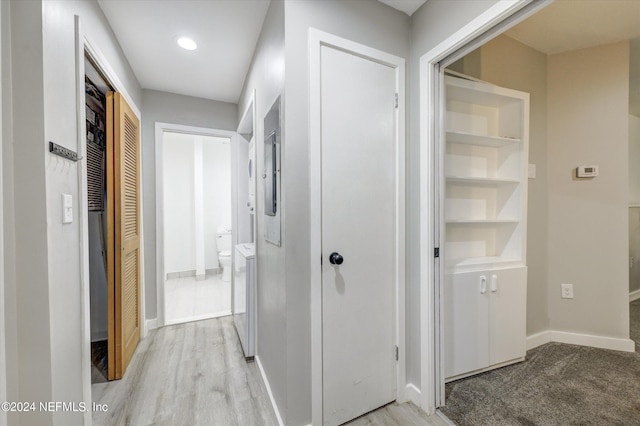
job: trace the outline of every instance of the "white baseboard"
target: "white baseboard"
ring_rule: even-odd
[[[618,338],[567,332],[548,330],[527,337],[527,350],[532,349],[543,344],[551,342],[555,342],[593,347],[597,348],[629,352],[635,352],[635,342],[630,339]]]
[[[417,388],[414,384],[410,383],[406,385],[406,396],[408,400],[418,407],[422,406],[421,405],[421,390]]]
[[[158,322],[157,318],[152,318],[154,319],[147,319],[146,322],[146,327],[147,331],[149,331],[158,328]]]
[[[640,289],[634,291],[629,293],[629,302],[632,302],[636,300],[640,299]]]
[[[273,408],[279,425],[284,426],[284,424],[274,397],[267,377],[264,370],[260,360],[259,356],[256,355],[254,359],[257,365],[264,385],[267,391],[271,404]]]
[[[543,331],[526,337],[526,349],[527,351],[547,343],[551,342],[551,338],[550,331]]]

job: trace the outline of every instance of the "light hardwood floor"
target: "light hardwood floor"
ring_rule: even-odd
[[[364,426],[368,425],[375,426],[448,426],[454,424],[444,420],[436,415],[429,416],[410,403],[401,404],[393,403],[360,417],[346,424],[350,426]]]
[[[175,324],[229,315],[231,311],[231,282],[222,281],[222,274],[209,274],[205,280],[199,281],[194,277],[175,278],[165,281],[165,324]]]
[[[277,425],[266,391],[262,385],[256,365],[252,362],[246,363],[241,352],[231,317],[214,319],[170,326],[152,331],[140,344],[122,380],[92,385],[93,401],[108,405],[108,413],[93,413],[94,425],[194,425]]]
[[[92,389],[94,402],[108,405],[107,413],[94,412],[93,421],[95,426],[130,425],[212,426],[243,425],[268,426],[277,424],[267,393],[262,384],[257,367],[253,362],[246,362],[241,351],[231,317],[224,317],[208,320],[175,325],[152,331],[140,344],[123,379],[118,381],[93,384]],[[436,416],[428,416],[411,404],[400,404],[392,403],[347,424],[354,426],[375,425],[394,426],[445,426],[449,424]]]

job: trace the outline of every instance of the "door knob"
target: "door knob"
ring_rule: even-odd
[[[343,256],[336,252],[334,252],[330,254],[329,259],[330,263],[336,265],[340,265],[342,264],[344,260]]]

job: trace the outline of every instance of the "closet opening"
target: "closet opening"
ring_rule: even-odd
[[[109,342],[115,337],[109,335],[109,303],[108,280],[114,280],[113,271],[110,271],[109,265],[113,256],[113,222],[109,220],[110,212],[112,217],[114,208],[113,199],[109,200],[107,194],[107,93],[114,90],[92,61],[85,55],[85,98],[86,132],[87,190],[89,257],[90,299],[91,349],[91,383],[98,383],[108,381],[110,360],[115,355],[109,352]]]
[[[638,228],[639,179],[636,170],[640,143],[633,98],[640,86],[633,46],[637,43],[640,14],[629,2],[600,2],[578,3],[559,0],[545,8],[501,22],[499,18],[488,32],[433,65],[431,79],[436,82],[435,163],[439,165],[436,231],[441,253],[435,299],[443,308],[438,317],[436,405],[454,422],[484,424],[493,422],[562,423],[585,423],[596,417],[602,423],[633,422],[634,408],[617,397],[621,394],[631,394],[637,385],[627,379],[635,373],[638,357],[634,335],[639,314],[634,314],[634,267],[639,245],[632,231]],[[584,28],[605,27],[596,40]],[[635,29],[613,38],[613,27]],[[616,408],[604,415],[603,406]],[[583,170],[600,171],[585,176]],[[615,371],[601,366],[616,365]]]

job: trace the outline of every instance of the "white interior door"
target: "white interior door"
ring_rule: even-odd
[[[321,46],[321,116],[322,254],[323,419],[326,425],[340,424],[386,404],[396,399],[395,313],[396,265],[397,151],[395,134],[396,126],[394,99],[396,88],[396,69],[332,47]],[[334,252],[343,257],[343,264],[331,264],[330,257]]]

